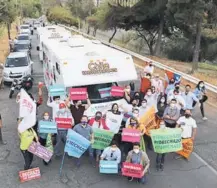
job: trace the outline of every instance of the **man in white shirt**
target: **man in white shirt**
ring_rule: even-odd
[[[53,96],[53,100],[51,103],[49,98],[48,97],[47,106],[48,106],[52,108],[52,114],[53,120],[55,120],[58,110],[59,112],[59,107],[60,103],[64,102],[62,101],[61,101],[59,96],[55,96],[54,98]]]
[[[154,67],[152,63],[153,62],[148,62],[150,63],[146,66],[145,66],[144,70],[144,74],[150,73],[152,75],[154,71]]]
[[[172,99],[176,99],[177,103],[178,104],[176,104],[179,109],[182,110],[180,109],[185,109],[185,105],[186,106],[184,98],[179,94],[179,90],[174,90],[173,95],[169,96],[168,96],[167,100],[167,104],[169,104]]]
[[[151,80],[151,85],[155,87],[155,91],[159,94],[164,92],[164,88],[163,81],[160,79],[159,74],[156,74],[154,78],[152,79]]]
[[[197,126],[196,123],[196,121],[190,116],[192,115],[190,110],[186,110],[185,113],[185,115],[179,118],[177,122],[177,126],[175,126],[182,129],[182,138],[185,139],[191,138],[193,140],[195,139]]]

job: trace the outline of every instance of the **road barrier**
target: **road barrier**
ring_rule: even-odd
[[[152,61],[155,66],[161,69],[166,70],[173,72],[174,72],[181,75],[183,79],[184,79],[194,84],[197,84],[200,80],[190,75],[186,74],[168,66],[153,60],[141,55],[126,49],[110,43],[106,41],[102,40],[82,32],[74,28],[70,27],[60,24],[58,25],[62,27],[63,27],[71,31],[81,34],[82,36],[96,40],[98,40],[103,44],[110,47],[126,53],[131,55],[137,58],[146,62],[148,62]],[[213,85],[206,82],[205,81],[206,89],[214,93],[217,93],[217,87]]]

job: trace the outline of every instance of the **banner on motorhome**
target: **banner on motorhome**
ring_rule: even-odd
[[[177,152],[177,153],[187,159],[189,159],[190,156],[193,151],[193,143],[192,139],[183,139],[182,142],[183,149]]]
[[[100,162],[99,169],[100,173],[109,174],[117,174],[118,172],[118,163],[115,161],[110,161],[100,160]]]
[[[181,136],[182,130],[179,128],[166,128],[162,129],[150,130],[152,142],[153,143],[154,151],[157,153],[163,153],[176,152],[182,150],[182,140]]]
[[[35,168],[33,168],[28,170],[20,171],[19,172],[19,178],[21,183],[36,179],[39,179],[41,176],[39,167]]]
[[[141,131],[133,129],[125,128],[124,128],[122,132],[122,141],[126,142],[130,142],[134,143],[136,142],[140,142],[141,132]]]
[[[18,130],[21,133],[30,128],[34,126],[36,122],[36,104],[30,97],[24,89],[21,89],[20,95],[19,108],[19,117],[24,119],[19,123]]]
[[[99,93],[100,93],[100,97],[103,98],[110,97],[111,95],[111,87],[107,87],[107,88],[98,89]]]
[[[124,176],[137,178],[141,178],[142,176],[143,170],[143,166],[139,164],[135,164],[127,162],[123,162],[122,165],[122,175]]]
[[[55,118],[55,122],[57,123],[57,128],[60,129],[71,129],[72,127],[72,118]]]
[[[72,156],[76,158],[80,158],[85,151],[87,150],[90,145],[90,141],[89,141],[85,138],[71,129],[69,129],[67,135],[67,140],[66,142],[64,151],[68,153],[69,156]]]
[[[109,146],[109,145],[111,142],[113,138],[114,134],[114,133],[109,131],[96,128],[93,129],[94,139],[94,143],[92,144],[92,148],[102,150]]]
[[[113,113],[108,111],[106,114],[106,124],[111,132],[115,133],[116,135],[119,132],[121,124],[123,118],[123,114],[113,114]]]
[[[65,88],[64,85],[51,85],[50,87],[49,85],[48,92],[49,90],[49,94],[51,97],[58,96],[65,96],[66,94]]]
[[[49,161],[51,158],[53,154],[53,152],[52,152],[45,147],[41,145],[36,143],[37,142],[31,142],[33,143],[29,146],[28,151],[32,153],[40,158],[44,159],[45,161]]]
[[[112,86],[111,89],[111,96],[116,97],[123,97],[124,95],[124,88],[122,87],[116,86]]]
[[[57,126],[56,122],[50,121],[45,121],[41,120],[40,122],[39,120],[39,133],[50,133],[52,134],[57,133]]]
[[[87,88],[71,88],[70,91],[70,99],[73,100],[86,100],[87,98]]]

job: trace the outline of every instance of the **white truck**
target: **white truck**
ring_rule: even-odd
[[[99,89],[110,87],[117,84],[119,82],[135,80],[137,79],[137,75],[133,60],[131,56],[127,54],[111,48],[106,46],[102,44],[98,41],[93,41],[82,37],[76,36],[76,37],[68,39],[68,41],[48,41],[43,43],[43,47],[42,49],[45,54],[44,65],[44,72],[45,78],[47,75],[47,83],[52,84],[61,84],[65,86],[67,90],[72,87],[87,87],[88,92],[92,105],[85,113],[89,116],[94,116],[96,111],[104,111],[110,109],[112,104],[115,103],[127,105],[125,99],[122,97],[113,97],[101,98],[99,91]]]

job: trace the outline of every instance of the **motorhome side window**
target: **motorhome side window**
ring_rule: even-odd
[[[60,67],[58,63],[56,63],[56,69],[58,73],[59,75],[60,73]]]

